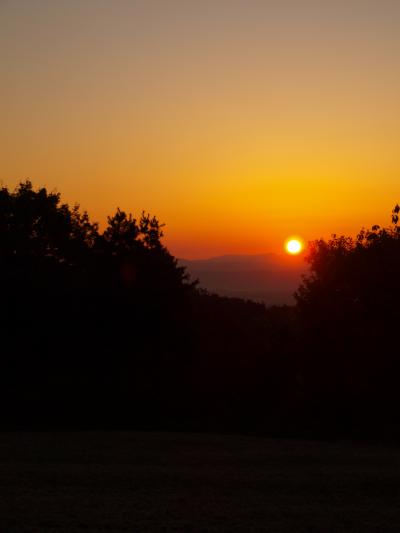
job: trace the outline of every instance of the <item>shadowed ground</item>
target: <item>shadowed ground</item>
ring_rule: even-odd
[[[199,531],[339,532],[343,531],[382,532],[400,531],[400,449],[393,446],[263,439],[265,438],[172,433],[102,432],[54,433],[0,433],[0,531],[5,533],[22,532],[36,533],[97,532]]]

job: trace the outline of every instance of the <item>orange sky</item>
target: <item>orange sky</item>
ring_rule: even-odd
[[[59,190],[67,202],[78,202],[100,223],[118,206],[135,214],[145,208],[166,223],[167,245],[176,256],[192,258],[232,253],[262,253],[281,250],[287,235],[297,234],[308,240],[336,232],[353,234],[363,225],[389,222],[391,207],[400,200],[400,3],[394,0],[333,2],[236,0],[211,2],[100,0],[67,1],[37,0],[3,0],[0,4],[0,180],[9,187],[28,177],[36,184]]]

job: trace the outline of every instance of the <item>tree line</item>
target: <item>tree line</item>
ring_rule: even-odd
[[[246,431],[274,434],[380,434],[399,430],[398,350],[400,239],[398,206],[394,208],[390,227],[363,229],[356,238],[339,236],[312,242],[308,253],[309,273],[304,277],[296,293],[296,305],[267,307],[255,302],[217,296],[200,289],[163,244],[163,226],[156,217],[144,212],[137,218],[118,209],[102,231],[81,208],[62,203],[60,194],[34,188],[28,180],[12,191],[4,187],[0,190],[0,269],[1,291],[0,322],[0,409],[3,428],[133,428]]]

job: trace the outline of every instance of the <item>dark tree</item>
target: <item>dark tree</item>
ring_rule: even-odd
[[[167,382],[177,378],[171,374],[167,359],[182,359],[186,350],[185,333],[188,299],[194,288],[185,271],[162,244],[162,226],[155,217],[143,213],[138,220],[118,209],[103,232],[76,206],[72,208],[61,202],[59,193],[50,193],[44,188],[35,191],[30,182],[21,183],[12,193],[4,187],[0,192],[0,274],[2,282],[2,298],[0,330],[2,355],[1,392],[3,421],[12,424],[42,423],[47,424],[73,424],[128,423],[141,411],[144,417],[160,401]]]
[[[308,259],[311,273],[305,277],[296,294],[299,315],[303,329],[303,370],[308,384],[310,399],[326,413],[330,411],[343,420],[360,421],[365,424],[388,419],[392,421],[398,418],[398,406],[400,398],[398,391],[399,362],[397,329],[400,317],[400,233],[398,225],[399,206],[392,211],[392,226],[385,228],[377,226],[361,230],[356,239],[334,235],[330,241],[319,240],[311,243]]]

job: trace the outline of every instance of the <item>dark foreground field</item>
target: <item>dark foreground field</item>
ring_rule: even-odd
[[[49,533],[80,532],[214,531],[329,532],[349,531],[360,532],[400,532],[400,450],[394,446],[278,440],[237,436],[223,436],[173,433],[99,432],[63,433],[0,433],[0,533],[27,532]]]

